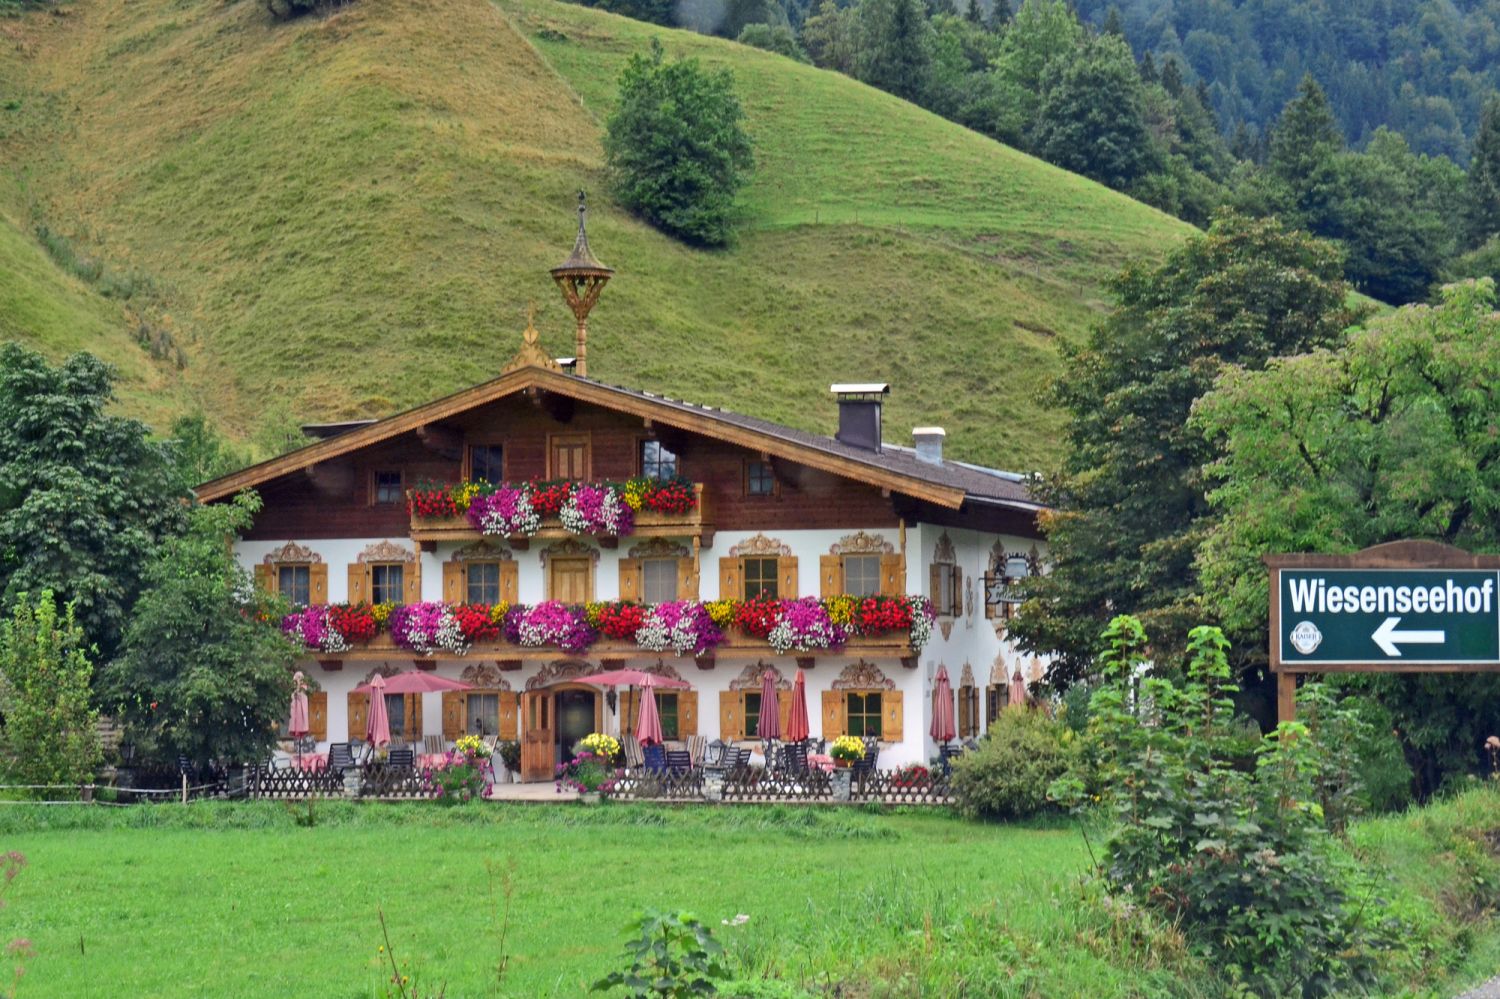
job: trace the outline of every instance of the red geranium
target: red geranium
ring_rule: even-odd
[[[328,615],[330,623],[349,642],[367,642],[374,638],[380,628],[368,602],[345,606],[335,605],[330,607]]]
[[[561,509],[571,494],[573,482],[563,481],[549,484],[532,484],[532,505],[540,518],[554,518],[559,516]]]
[[[762,598],[741,603],[736,610],[734,624],[748,635],[761,639],[767,639],[781,614],[780,600]]]
[[[459,512],[457,505],[447,487],[416,488],[409,492],[408,505],[410,515],[426,517],[443,517],[456,516]]]
[[[634,640],[644,620],[645,610],[639,605],[626,603],[604,605],[598,612],[599,628],[608,639]]]
[[[453,607],[453,614],[465,639],[471,643],[497,640],[500,636],[501,624],[491,619],[491,606],[486,604],[464,604]]]
[[[895,632],[909,631],[912,623],[910,610],[904,601],[886,597],[875,596],[863,599],[857,607],[854,616],[856,624],[861,634],[875,636]]]
[[[665,513],[678,514],[687,512],[696,505],[696,495],[691,484],[681,479],[670,479],[665,481],[653,483],[648,486],[642,497],[642,507],[648,510]]]

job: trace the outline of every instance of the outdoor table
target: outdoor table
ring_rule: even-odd
[[[825,771],[832,771],[834,768],[834,762],[831,756],[823,754],[808,754],[808,761],[809,765]]]
[[[319,771],[327,769],[329,756],[325,751],[321,753],[302,753],[300,759],[294,755],[289,758],[288,762],[293,768],[305,771]]]

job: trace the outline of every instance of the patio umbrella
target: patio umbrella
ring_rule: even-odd
[[[933,697],[932,720],[929,731],[932,738],[939,743],[945,744],[955,738],[954,704],[952,691],[946,667],[941,665],[936,676]]]
[[[795,675],[787,727],[784,738],[791,742],[800,742],[809,738],[810,730],[806,701],[805,680],[804,672],[800,668]]]
[[[757,737],[765,741],[778,739],[781,734],[779,716],[778,694],[776,684],[776,673],[769,669],[763,672],[762,682],[760,710],[756,733]]]
[[[366,731],[366,737],[370,744],[378,748],[390,746],[391,740],[389,720],[384,697],[386,685],[385,678],[377,674],[366,689],[370,692],[370,699]]]
[[[637,737],[642,746],[653,745],[660,745],[664,742],[661,722],[653,686],[644,686],[639,709],[636,730]]]
[[[639,670],[620,669],[570,679],[568,682],[572,682],[606,686],[660,687],[667,688],[688,689],[692,686],[685,681],[670,678]]]
[[[294,674],[294,692],[291,700],[290,719],[288,732],[297,748],[299,767],[301,760],[301,739],[310,732],[309,709],[304,674],[297,670]]]
[[[1027,694],[1026,685],[1018,668],[1012,676],[1009,686],[1009,701],[1011,705],[1020,706],[1025,706],[1029,699]]]
[[[460,681],[443,678],[427,672],[415,671],[408,671],[389,678],[378,676],[374,679],[381,682],[385,693],[392,694],[416,694],[438,692],[472,690],[474,685]],[[370,684],[359,686],[354,689],[360,692],[373,692],[375,680]]]

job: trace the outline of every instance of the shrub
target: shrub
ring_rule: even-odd
[[[977,749],[958,758],[954,765],[953,790],[957,805],[964,814],[974,817],[1005,819],[1023,818],[1038,813],[1048,806],[1048,786],[1068,771],[1076,756],[1076,742],[1071,732],[1044,712],[1016,706],[1002,711]]]
[[[786,25],[775,25],[763,23],[746,24],[736,40],[741,43],[773,52],[804,63],[810,61],[791,28]]]
[[[636,937],[626,945],[625,956],[628,964],[625,970],[613,972],[593,985],[592,991],[609,991],[623,986],[634,996],[683,997],[713,995],[718,992],[715,982],[727,979],[728,972],[723,961],[723,947],[713,938],[709,928],[687,912],[665,913],[647,910],[627,927]]]
[[[604,147],[613,190],[622,204],[660,229],[693,243],[715,246],[729,242],[735,197],[752,165],[751,143],[743,127],[743,113],[728,70],[707,71],[694,58],[665,63],[660,43],[653,38],[650,56],[633,55],[619,77],[619,101],[607,123]]]

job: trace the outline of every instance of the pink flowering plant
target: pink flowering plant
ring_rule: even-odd
[[[643,650],[657,652],[673,651],[680,656],[700,657],[712,651],[724,638],[722,630],[714,622],[702,603],[693,601],[672,601],[653,606],[646,613],[642,624],[636,633],[636,644]]]
[[[486,535],[505,536],[532,536],[541,528],[541,518],[533,503],[532,489],[528,483],[517,486],[502,485],[489,492],[474,494],[470,500],[466,516],[472,526]]]
[[[583,749],[570,761],[559,765],[556,769],[556,786],[558,792],[575,791],[581,793],[608,793],[621,773],[610,759]]]
[[[282,622],[282,631],[311,651],[328,652],[343,652],[350,649],[350,644],[334,623],[329,606],[313,605],[286,615]]]
[[[837,649],[842,647],[847,638],[847,631],[843,626],[835,624],[821,601],[812,597],[782,601],[779,616],[768,637],[769,643],[779,655],[792,651],[809,651],[817,649]]]
[[[513,608],[505,617],[506,638],[523,647],[554,645],[568,652],[584,652],[596,639],[599,633],[590,625],[585,609],[572,607],[557,601],[548,601],[528,607]]]
[[[581,535],[626,536],[634,530],[633,512],[617,487],[607,484],[580,484],[571,489],[559,512],[559,517],[563,527],[571,533]]]
[[[442,602],[422,602],[415,604],[398,606],[392,610],[388,622],[389,629],[397,646],[421,655],[431,655],[441,650],[457,655],[463,655],[469,650],[469,643],[452,609]]]
[[[448,751],[442,764],[430,771],[429,777],[437,802],[447,805],[462,804],[488,795],[494,779],[491,757],[480,737],[466,734],[457,740],[453,749]]]

